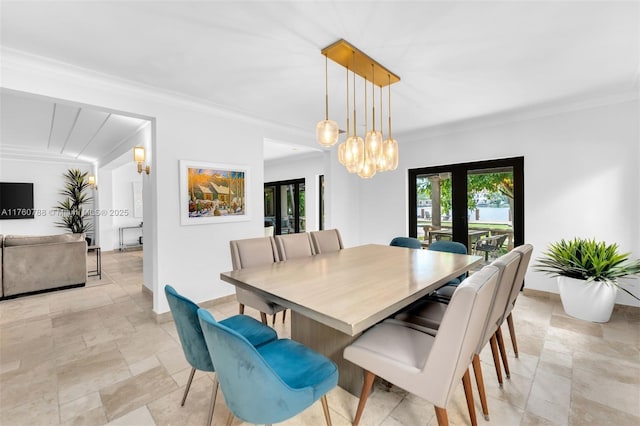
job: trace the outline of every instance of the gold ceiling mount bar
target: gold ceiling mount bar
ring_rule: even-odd
[[[321,50],[321,53],[330,59],[380,87],[387,86],[400,81],[400,77],[389,70],[344,39],[341,39]]]

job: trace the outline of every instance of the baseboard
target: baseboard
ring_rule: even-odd
[[[44,289],[23,293],[16,294],[0,297],[0,300],[9,300],[21,297],[31,296],[46,293],[65,290],[70,289],[81,287],[85,287],[86,283],[80,283],[78,284],[74,284],[57,287]]]
[[[559,294],[545,291],[527,288],[525,287],[523,290],[523,294],[527,296],[541,298],[543,298],[554,301],[560,301],[560,297]]]
[[[522,293],[527,296],[548,299],[548,300],[560,302],[561,301],[559,293],[553,293],[539,290],[524,288]],[[637,306],[627,305],[617,303],[614,306],[614,312],[628,313],[637,314],[640,312],[640,307]]]

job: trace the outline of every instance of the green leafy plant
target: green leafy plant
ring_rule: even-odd
[[[93,199],[87,192],[90,186],[87,179],[87,172],[82,172],[78,169],[70,169],[64,174],[65,184],[65,188],[59,193],[66,197],[63,201],[59,201],[56,207],[61,212],[61,221],[56,222],[57,227],[66,228],[73,233],[84,233],[93,229],[93,225],[89,219],[90,213],[82,207]]]
[[[608,244],[590,239],[573,238],[575,239],[567,241],[563,239],[558,242],[550,244],[547,250],[537,260],[537,264],[533,266],[537,271],[545,273],[551,276],[563,276],[583,280],[587,282],[596,281],[605,282],[615,286],[640,301],[640,299],[618,284],[617,279],[624,277],[632,277],[640,274],[640,259],[634,260],[629,260],[629,253],[619,253],[617,244]]]

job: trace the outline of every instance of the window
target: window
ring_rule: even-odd
[[[265,183],[264,188],[264,216],[265,226],[274,226],[274,234],[277,235],[302,232],[306,231],[305,200],[305,178],[292,180]]]
[[[409,194],[416,194],[409,199],[409,213],[410,235],[424,240],[429,244],[436,240],[447,239],[460,242],[466,245],[470,253],[482,255],[488,260],[524,242],[524,189],[523,157],[511,158],[424,168],[409,170]]]

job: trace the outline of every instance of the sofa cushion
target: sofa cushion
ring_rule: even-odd
[[[4,247],[31,245],[40,244],[49,244],[70,242],[83,241],[84,239],[84,234],[58,234],[60,235],[38,236],[8,235],[4,236]]]

